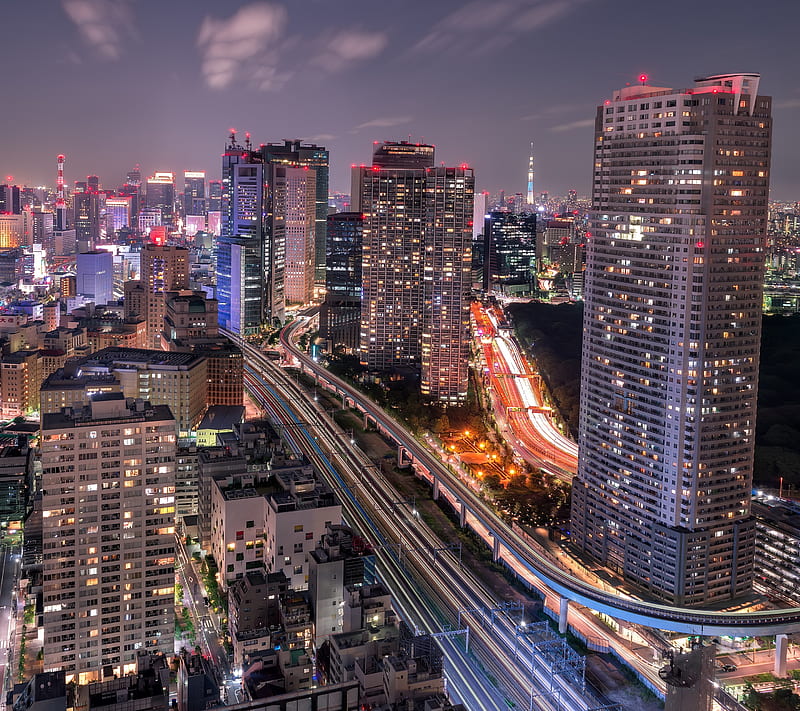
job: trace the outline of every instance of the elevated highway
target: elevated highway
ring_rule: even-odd
[[[527,583],[542,594],[553,591],[565,601],[572,601],[609,616],[653,628],[693,635],[708,636],[729,635],[733,636],[764,635],[800,632],[800,608],[744,612],[710,611],[639,600],[617,590],[602,590],[564,570],[555,560],[533,549],[480,498],[470,487],[455,476],[423,445],[396,420],[348,383],[330,373],[295,345],[295,333],[307,324],[307,319],[298,319],[281,332],[281,344],[302,369],[312,374],[320,385],[340,396],[347,405],[358,409],[410,459],[418,474],[432,483],[435,498],[442,494],[458,505],[462,525],[469,526],[482,536],[493,551],[495,561],[505,560],[517,570],[525,569]],[[260,354],[258,349],[228,333],[252,358]],[[567,608],[562,601],[562,617],[566,620]]]

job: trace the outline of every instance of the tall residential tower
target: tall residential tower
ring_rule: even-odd
[[[638,85],[624,87],[598,108],[595,135],[593,204],[587,260],[581,390],[579,471],[573,485],[572,539],[577,546],[663,599],[688,606],[745,594],[752,584],[755,528],[750,509],[761,325],[761,300],[771,149],[771,99],[758,94],[759,74],[731,74],[703,77],[687,90]]]

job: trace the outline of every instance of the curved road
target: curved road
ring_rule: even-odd
[[[644,601],[629,597],[620,592],[600,590],[564,571],[546,557],[533,550],[466,485],[451,476],[444,466],[400,424],[369,399],[344,381],[332,374],[295,346],[292,335],[301,326],[306,325],[306,319],[298,319],[281,331],[281,344],[301,365],[334,391],[352,401],[356,407],[376,422],[381,430],[409,452],[415,463],[425,469],[442,487],[451,491],[466,508],[468,517],[491,532],[501,556],[510,555],[531,574],[531,585],[547,588],[570,600],[602,613],[652,628],[703,636],[727,635],[736,636],[800,632],[800,608],[751,612],[706,611]]]

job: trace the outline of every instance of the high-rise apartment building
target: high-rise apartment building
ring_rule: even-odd
[[[362,259],[362,297],[360,343],[362,361],[371,369],[384,370],[408,366],[422,367],[422,394],[446,403],[460,402],[466,397],[467,381],[468,303],[470,286],[474,176],[470,168],[433,168],[434,146],[387,142],[375,145],[372,165],[353,168],[353,206],[363,214]]]
[[[41,457],[42,463],[44,650],[44,670],[64,670],[68,680],[85,683],[115,674],[120,677],[135,669],[137,650],[151,650],[171,654],[174,646],[175,480],[175,422],[168,408],[112,394],[98,397],[87,406],[72,408],[42,417]]]
[[[469,330],[470,316],[472,224],[474,189],[474,175],[472,169],[463,166],[456,168],[439,167],[426,170],[426,212],[423,265],[423,298],[421,360],[421,391],[424,396],[446,404],[466,402],[469,377]]]
[[[411,365],[419,366],[421,358],[422,319],[423,232],[426,218],[426,170],[434,163],[434,147],[408,144],[376,143],[372,166],[354,167],[352,197],[355,210],[363,213],[362,256],[362,278],[363,282],[360,345],[362,358],[370,369],[382,370]]]
[[[587,260],[581,393],[579,472],[573,484],[571,538],[577,546],[661,598],[676,604],[695,605],[747,593],[752,583],[755,527],[750,508],[761,324],[761,300],[771,145],[771,99],[758,94],[758,74],[734,74],[703,77],[687,90],[627,85],[598,108],[595,135],[593,202]]]
[[[217,180],[209,180],[209,187],[208,210],[210,212],[221,212],[222,208],[222,199],[223,189],[222,182]]]

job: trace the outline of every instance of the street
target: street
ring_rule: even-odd
[[[0,691],[0,708],[5,708],[5,691],[14,683],[13,672],[9,674],[8,662],[10,641],[13,633],[14,623],[16,617],[14,607],[14,588],[17,578],[21,557],[16,548],[3,544],[0,548]]]

